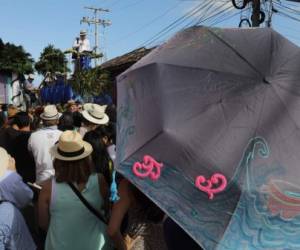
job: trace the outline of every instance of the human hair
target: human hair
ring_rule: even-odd
[[[111,176],[110,172],[109,165],[110,158],[107,152],[106,146],[104,144],[101,139],[101,135],[98,131],[94,130],[87,132],[84,136],[83,140],[91,144],[93,149],[93,151],[91,155],[94,166],[97,173],[102,173],[108,183],[111,183]]]
[[[58,119],[52,120],[44,120],[43,118],[43,125],[46,127],[54,126],[58,124]]]
[[[19,129],[24,129],[22,128],[26,127],[30,126],[30,121],[31,121],[29,116],[27,112],[26,112],[20,111],[22,112],[19,112],[15,115],[13,124],[16,124],[17,125]]]
[[[73,117],[74,125],[76,127],[81,127],[81,122],[82,124],[83,117],[81,113],[77,111],[77,112],[72,113]]]
[[[114,123],[116,123],[116,118],[117,114],[116,111],[116,107],[113,103],[112,105],[109,105],[106,109],[105,113],[109,116],[109,120]]]
[[[89,156],[82,159],[74,161],[65,161],[57,159],[55,159],[53,165],[55,170],[55,174],[56,180],[58,183],[67,182],[77,183],[77,184],[81,183],[85,183],[88,181],[89,177],[93,172],[93,167],[91,159],[91,157]]]
[[[89,127],[97,125],[98,124],[93,123],[88,120],[83,116],[82,117],[82,122],[85,126]]]
[[[0,128],[2,128],[5,124],[5,119],[6,121],[5,117],[4,112],[0,112]]]
[[[60,117],[58,125],[58,129],[62,131],[71,130],[75,129],[74,128],[74,124],[73,115],[71,112],[64,112],[62,116]]]
[[[95,129],[101,134],[101,137],[105,137],[106,136],[109,142],[113,142],[111,143],[116,144],[116,128],[114,123],[110,122],[106,125],[101,125]]]

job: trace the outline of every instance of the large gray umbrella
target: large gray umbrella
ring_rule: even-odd
[[[300,249],[299,225],[300,221],[300,49],[295,45],[271,29],[212,29],[201,27],[193,27],[179,33],[163,45],[156,49],[124,73],[118,79],[118,133],[117,138],[118,170],[156,203],[205,249]],[[146,174],[152,166],[147,159],[147,155],[163,165],[160,174]],[[203,192],[204,189],[215,190],[226,184],[222,176],[227,178],[227,187],[221,192]],[[216,180],[209,179],[215,174]],[[201,184],[201,178],[207,181]]]

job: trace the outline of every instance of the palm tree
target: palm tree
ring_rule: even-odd
[[[87,70],[83,70],[75,72],[71,80],[70,81],[72,87],[75,92],[80,94],[82,96],[96,96],[104,92],[107,92],[109,88],[112,84],[112,80],[111,80],[108,72],[104,71],[99,68],[94,68]]]

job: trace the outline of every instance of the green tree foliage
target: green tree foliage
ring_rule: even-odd
[[[57,72],[66,72],[70,70],[66,67],[67,63],[67,59],[65,55],[61,50],[56,48],[52,45],[51,44],[46,47],[45,47],[40,56],[39,61],[35,64],[35,68],[39,74],[41,74],[46,77],[47,72],[48,72],[53,75]]]
[[[112,85],[112,81],[108,72],[101,70],[100,67],[88,70],[76,71],[72,78],[70,81],[72,87],[76,92],[81,94],[81,96],[96,96],[104,92],[111,92],[110,88]]]
[[[31,54],[27,53],[22,46],[17,46],[13,44],[9,43],[4,43],[0,38],[0,71],[4,73],[10,74],[13,73],[22,74],[26,74],[33,73],[33,66],[34,60],[32,59]]]

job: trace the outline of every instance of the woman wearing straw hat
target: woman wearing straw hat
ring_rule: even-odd
[[[48,231],[46,241],[45,250],[100,250],[113,249],[106,235],[106,227],[104,214],[103,212],[105,207],[108,194],[108,188],[103,176],[99,175],[93,174],[92,163],[90,156],[92,152],[92,146],[88,143],[82,140],[80,134],[74,131],[65,131],[61,135],[57,144],[51,148],[51,153],[54,158],[55,177],[51,180],[45,181],[42,185],[42,190],[39,197],[39,223],[41,228]]]

